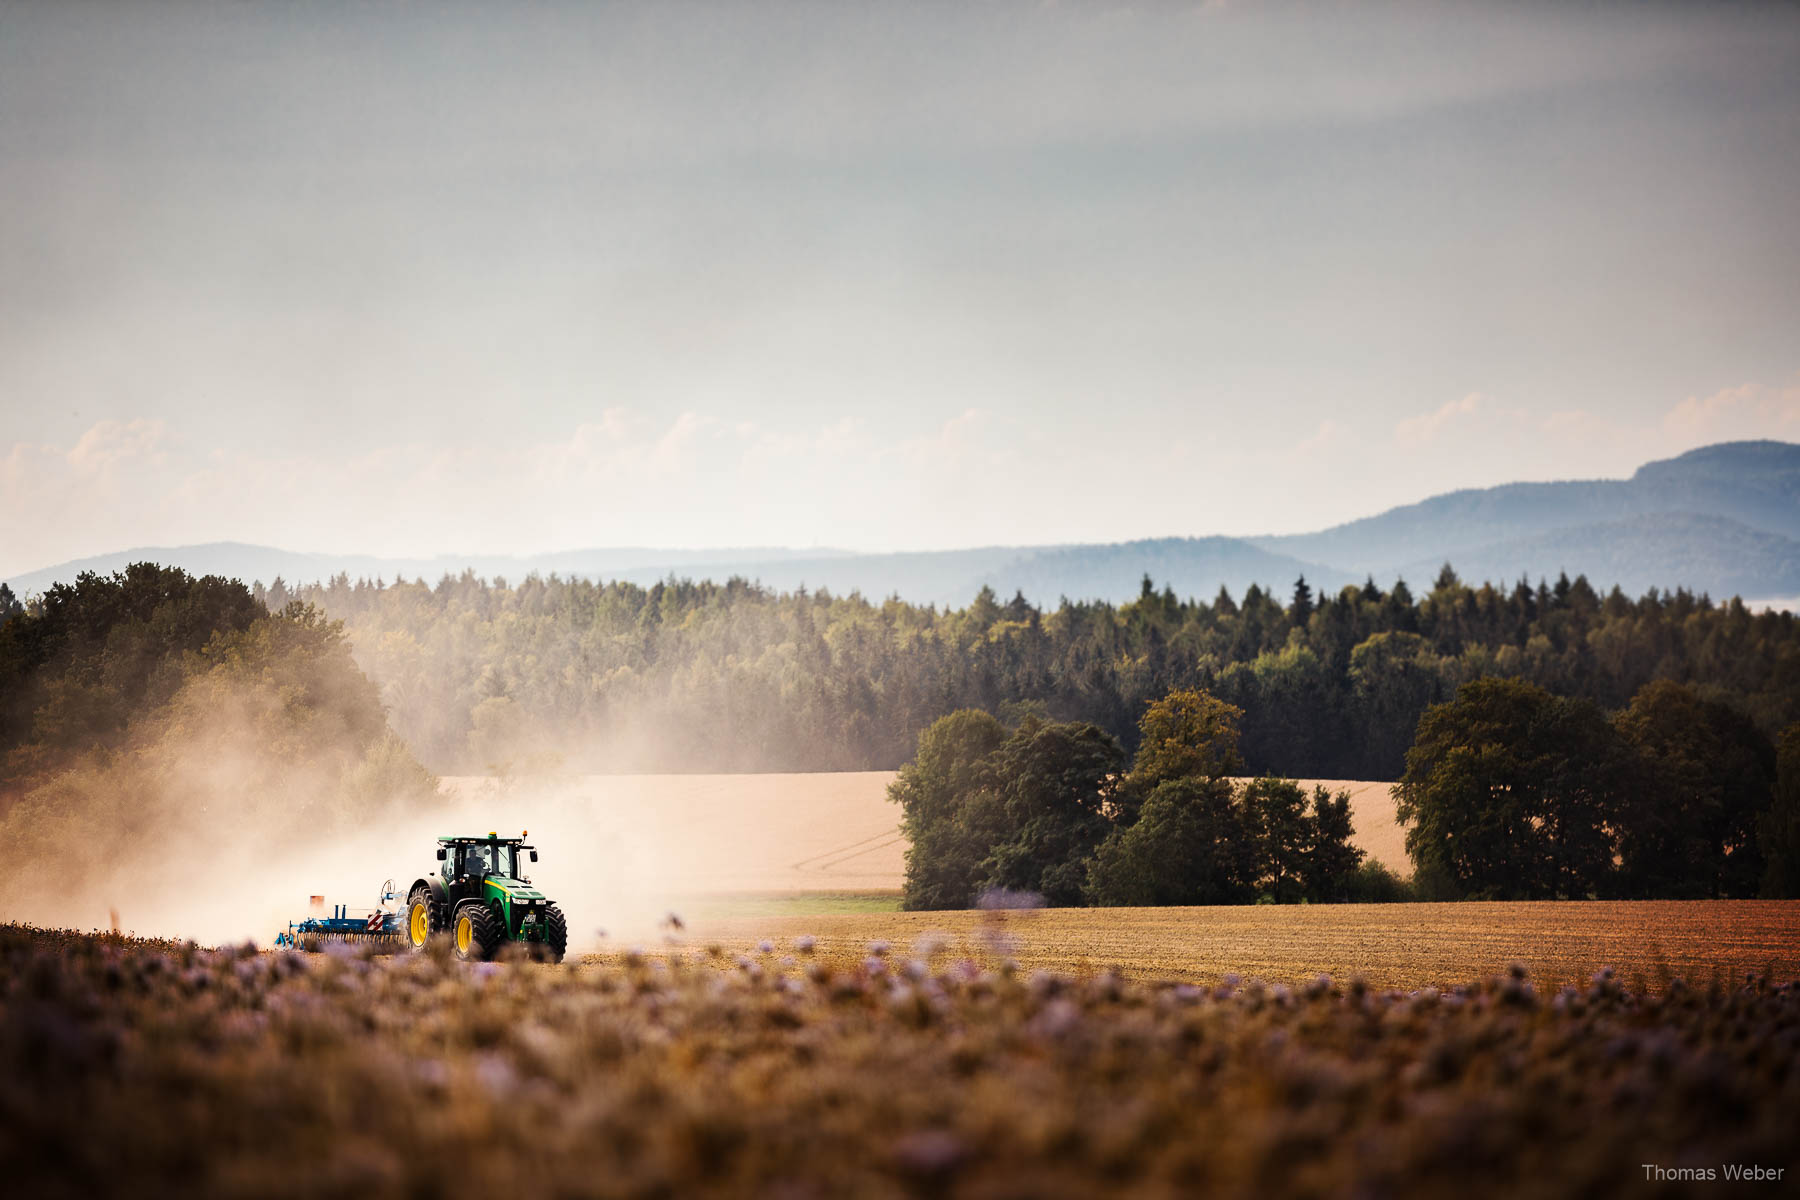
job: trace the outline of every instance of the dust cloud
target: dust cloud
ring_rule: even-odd
[[[448,834],[528,834],[541,859],[527,868],[534,884],[560,905],[569,920],[571,952],[657,943],[669,913],[687,914],[725,898],[801,892],[899,889],[904,871],[897,808],[885,800],[890,772],[796,775],[447,778],[435,794],[410,796],[404,806],[387,797],[366,797],[362,811],[337,809],[328,826],[316,828],[269,813],[266,820],[208,819],[251,791],[265,764],[221,753],[214,741],[178,790],[191,807],[161,803],[162,817],[133,836],[108,838],[104,855],[85,852],[83,844],[40,835],[30,853],[38,867],[0,887],[0,916],[47,926],[106,929],[115,914],[123,931],[217,943],[250,941],[268,947],[277,932],[308,915],[311,895],[360,915],[377,906],[382,883],[391,878],[403,897],[413,881],[436,870],[435,838]],[[84,786],[119,786],[120,780],[100,778]],[[67,774],[52,787],[73,787]]]

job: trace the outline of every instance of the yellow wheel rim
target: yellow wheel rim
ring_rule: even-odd
[[[409,930],[412,943],[416,946],[423,946],[427,938],[428,930],[428,917],[425,902],[416,902],[412,907],[409,923]]]
[[[470,950],[473,938],[472,929],[472,920],[465,914],[458,921],[456,928],[456,943],[458,952],[466,955]]]

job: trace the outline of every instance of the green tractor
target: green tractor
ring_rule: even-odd
[[[456,956],[466,960],[488,960],[508,941],[540,947],[552,961],[561,962],[567,949],[567,922],[562,911],[531,886],[523,868],[523,854],[536,863],[537,851],[519,838],[504,838],[491,832],[485,837],[439,836],[437,858],[443,865],[438,873],[416,881],[409,890],[404,934],[411,949],[422,950],[433,935],[449,932]]]

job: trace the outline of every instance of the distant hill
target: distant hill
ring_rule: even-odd
[[[1800,444],[1759,441],[1718,444],[1643,466],[1629,479],[1514,484],[1452,492],[1315,533],[1251,538],[1196,537],[1085,544],[872,554],[829,549],[752,548],[725,550],[598,548],[532,556],[446,555],[416,559],[300,553],[237,543],[131,549],[30,572],[8,580],[15,592],[26,597],[84,570],[108,572],[142,559],[250,580],[308,582],[347,572],[352,578],[436,578],[469,570],[516,579],[534,571],[648,583],[670,576],[721,579],[736,575],[785,591],[801,586],[961,607],[986,585],[1007,599],[1017,590],[1041,605],[1062,598],[1124,600],[1136,595],[1144,574],[1184,595],[1208,598],[1223,585],[1239,596],[1254,582],[1284,595],[1302,573],[1315,587],[1332,590],[1371,575],[1384,584],[1403,576],[1417,588],[1429,586],[1446,560],[1468,581],[1585,574],[1601,589],[1617,583],[1634,594],[1653,586],[1764,600],[1800,596]]]
[[[1793,595],[1800,550],[1800,444],[1760,441],[1718,444],[1641,467],[1630,479],[1514,484],[1453,492],[1315,533],[1247,539],[1262,548],[1389,580],[1398,575],[1426,583],[1446,560],[1468,579],[1488,578],[1495,564],[1506,564],[1497,578],[1584,571],[1596,582],[1636,587],[1681,585],[1722,595]],[[1704,542],[1725,536],[1739,561]]]
[[[1759,601],[1800,595],[1800,543],[1721,517],[1684,513],[1657,513],[1551,531],[1461,551],[1449,559],[1464,580],[1508,580],[1583,573],[1603,586],[1618,585],[1633,596],[1655,587],[1683,586],[1721,598],[1736,595]],[[1434,554],[1404,565],[1397,574],[1429,586],[1446,558]]]

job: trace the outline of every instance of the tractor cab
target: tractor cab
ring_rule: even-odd
[[[523,838],[502,838],[490,833],[487,838],[440,837],[437,855],[443,864],[441,870],[446,885],[462,879],[479,880],[483,875],[528,882],[528,876],[523,868],[527,853],[531,862],[537,861],[536,849],[523,843]]]

